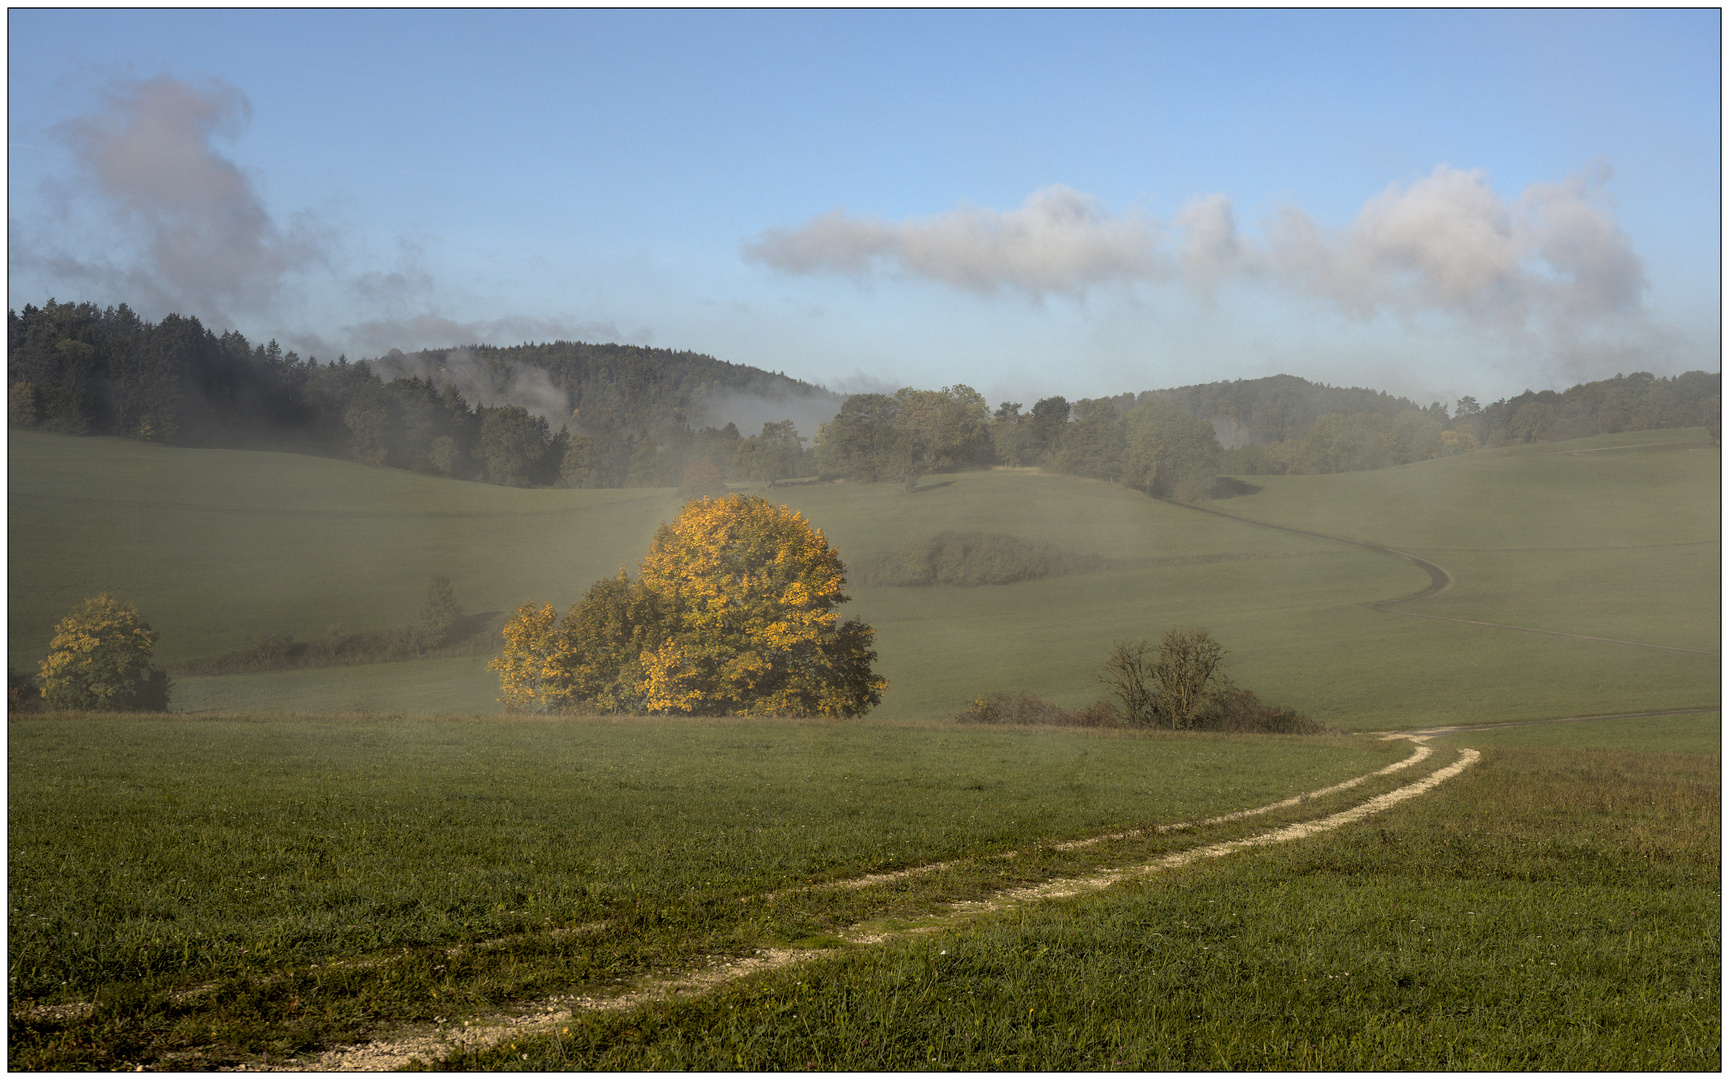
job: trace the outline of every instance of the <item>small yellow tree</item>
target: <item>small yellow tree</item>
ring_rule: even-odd
[[[40,664],[40,685],[48,706],[60,709],[161,711],[167,708],[169,688],[167,674],[149,663],[158,634],[139,618],[137,611],[106,593],[86,600],[83,605],[56,625],[48,656]]]
[[[568,638],[559,628],[557,614],[550,604],[538,607],[532,601],[523,603],[504,629],[505,647],[502,653],[489,662],[488,668],[499,675],[502,694],[499,699],[508,711],[544,711],[564,704],[569,652]]]

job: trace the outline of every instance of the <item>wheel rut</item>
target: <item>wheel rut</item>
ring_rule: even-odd
[[[839,949],[764,948],[751,957],[721,959],[686,971],[649,977],[617,995],[563,995],[522,1004],[510,1012],[467,1022],[460,1028],[417,1028],[361,1044],[340,1046],[310,1058],[268,1065],[242,1066],[232,1071],[371,1071],[397,1069],[416,1061],[433,1065],[456,1051],[484,1049],[513,1038],[552,1033],[580,1013],[621,1011],[659,1001],[700,996],[740,979],[838,954]],[[951,902],[922,917],[893,922],[869,921],[842,930],[837,936],[851,947],[879,945],[954,927],[970,919],[1032,903],[1093,893],[1132,878],[1149,876],[1245,850],[1299,840],[1343,827],[1422,795],[1479,761],[1479,751],[1462,748],[1454,759],[1417,780],[1339,811],[1237,839],[1204,844],[1167,854],[1149,862],[1004,890],[987,899]],[[1147,832],[1175,831],[1269,813],[1421,764],[1435,754],[1426,734],[1388,733],[1381,738],[1410,740],[1415,746],[1409,757],[1350,780],[1249,810],[1201,820],[1066,842],[1053,847],[1077,847]],[[949,863],[934,863],[911,870],[851,880],[877,882],[939,869]],[[845,883],[829,883],[811,888],[836,887]]]

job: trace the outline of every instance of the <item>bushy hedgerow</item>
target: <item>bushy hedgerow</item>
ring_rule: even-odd
[[[852,567],[856,583],[869,587],[892,586],[906,587],[999,585],[1060,575],[1100,571],[1108,565],[1104,558],[1067,553],[1054,544],[1009,534],[978,531],[945,531],[911,538],[892,550],[861,560]]]
[[[1068,710],[1028,693],[1013,694],[997,692],[976,698],[952,718],[958,722],[973,724],[1012,724],[1025,725],[1040,724],[1089,727],[1110,727],[1121,726],[1115,711],[1108,701],[1100,700],[1076,710]]]
[[[1212,696],[1211,700],[1196,716],[1192,729],[1225,732],[1245,732],[1283,734],[1328,734],[1333,730],[1288,706],[1275,706],[1264,703],[1252,691],[1228,686]]]

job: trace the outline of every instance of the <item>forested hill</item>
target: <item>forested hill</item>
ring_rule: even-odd
[[[8,313],[8,423],[66,433],[115,435],[181,445],[282,449],[499,484],[593,487],[670,486],[718,492],[728,480],[773,480],[809,474],[915,483],[927,471],[992,465],[1039,466],[1128,484],[1159,495],[1200,493],[1213,475],[1339,472],[1375,468],[1496,446],[1651,428],[1705,426],[1721,441],[1721,373],[1691,372],[1664,379],[1642,371],[1555,391],[1532,391],[1483,406],[1465,396],[1450,409],[1360,388],[1336,388],[1285,375],[1078,400],[1050,396],[1029,410],[1005,401],[992,413],[982,395],[966,386],[843,397],[797,379],[687,351],[565,341],[504,347],[474,345],[326,364],[173,314],[152,325],[127,308],[50,302]]]
[[[1368,389],[1332,387],[1287,375],[1198,385],[1142,393],[1138,401],[1160,400],[1213,424],[1225,453],[1224,470],[1239,473],[1329,472],[1372,468],[1484,446],[1569,439],[1632,430],[1703,426],[1721,440],[1721,372],[1692,371],[1666,378],[1643,371],[1575,385],[1563,391],[1530,391],[1485,405],[1466,395],[1449,408],[1439,401],[1420,407],[1411,400]]]
[[[569,418],[573,430],[593,435],[624,428],[648,432],[669,421],[720,428],[731,422],[748,431],[766,422],[790,419],[807,436],[837,411],[843,397],[804,381],[695,352],[620,344],[559,341],[503,347],[483,345],[405,353],[395,350],[369,363],[382,378],[414,377],[451,386],[480,402],[511,395],[530,408],[542,397],[549,420]],[[533,373],[544,372],[544,382]]]
[[[1140,400],[1155,399],[1169,402],[1191,415],[1214,421],[1221,444],[1226,450],[1247,445],[1263,445],[1305,436],[1319,418],[1326,415],[1370,414],[1391,417],[1406,412],[1424,412],[1445,423],[1447,408],[1437,401],[1424,408],[1406,398],[1364,388],[1330,386],[1283,374],[1257,379],[1209,383],[1141,393]]]
[[[726,475],[742,478],[798,467],[799,440],[837,410],[841,397],[796,379],[692,352],[576,342],[389,353],[371,361],[322,363],[230,331],[217,335],[193,317],[172,315],[150,324],[127,308],[50,302],[8,313],[8,420],[13,425],[67,433],[114,435],[180,445],[283,449],[505,484],[671,485],[697,460],[710,460]]]

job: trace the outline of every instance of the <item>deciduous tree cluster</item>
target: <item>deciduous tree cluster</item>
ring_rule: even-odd
[[[593,708],[605,711],[724,715],[859,715],[879,703],[886,682],[872,671],[874,630],[857,619],[840,620],[845,568],[825,538],[799,515],[753,495],[695,499],[672,523],[660,526],[634,580],[625,573],[595,583],[561,622],[552,606],[524,603],[505,630],[506,648],[489,666],[500,675],[503,704],[513,710]]]

